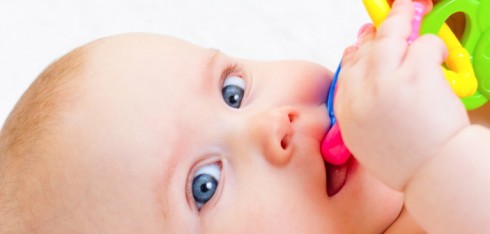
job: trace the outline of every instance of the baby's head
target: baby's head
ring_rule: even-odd
[[[102,39],[75,50],[48,67],[26,92],[8,119],[0,136],[0,218],[2,222],[0,230],[54,233],[198,233],[307,233],[382,232],[395,219],[402,205],[402,196],[384,186],[353,160],[346,166],[326,171],[320,152],[320,143],[328,127],[329,120],[324,102],[332,73],[319,65],[298,61],[259,62],[230,57],[216,50],[202,48],[174,38],[144,34],[129,34]],[[341,190],[333,196],[327,196],[327,185]],[[346,169],[348,180],[342,188]]]

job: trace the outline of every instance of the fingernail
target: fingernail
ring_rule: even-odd
[[[359,38],[354,42],[353,46],[357,47],[358,45],[359,47],[360,42]]]
[[[362,25],[359,30],[357,36],[358,38],[364,34],[367,30],[373,26],[371,23],[367,23],[363,25]]]
[[[395,0],[392,5],[392,7],[398,7],[398,5],[408,3],[413,1],[411,0]]]
[[[329,163],[335,165],[341,165],[345,163],[350,157],[351,153],[347,148],[344,143],[337,123],[336,122],[328,132],[323,142],[322,141],[321,152],[324,160]]]

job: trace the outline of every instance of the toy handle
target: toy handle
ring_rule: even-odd
[[[456,93],[461,97],[466,109],[470,110],[475,109],[485,104],[490,96],[483,93],[486,81],[485,77],[488,73],[488,63],[479,63],[482,57],[478,55],[483,31],[490,26],[488,17],[489,1],[485,0],[445,0],[440,2],[435,6],[431,13],[426,16],[421,30],[422,34],[428,33],[437,34],[445,42],[449,53],[445,63],[448,70],[444,70],[447,79],[450,83]],[[455,13],[464,14],[466,23],[464,33],[460,41],[454,34],[444,22]]]

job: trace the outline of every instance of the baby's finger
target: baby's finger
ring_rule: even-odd
[[[359,31],[357,37],[356,45],[362,45],[365,43],[372,41],[375,37],[375,35],[376,29],[374,25],[369,23],[362,26]]]
[[[385,20],[380,26],[377,35],[377,39],[386,39],[405,40],[410,35],[411,31],[411,24],[413,13],[413,8],[411,0],[397,0],[393,5],[393,7]]]
[[[435,69],[440,69],[440,66],[444,61],[447,55],[447,49],[445,45],[441,39],[434,35],[427,34],[420,37],[412,43],[408,49],[406,57],[404,62],[408,64],[417,64],[416,66],[418,71],[425,72],[429,72]]]
[[[350,46],[344,50],[344,53],[342,59],[343,63],[342,64],[347,66],[352,65],[356,63],[361,59],[369,56],[369,46],[365,45],[368,44],[374,39],[375,33],[375,27],[371,24],[367,24],[362,26],[358,34],[357,40],[354,45]]]
[[[358,47],[357,45],[353,45],[346,48],[343,53],[342,60],[342,66],[348,66],[354,63],[355,63],[356,54],[355,54],[358,49]]]
[[[359,57],[360,59],[364,58],[368,58],[372,56],[373,44],[375,40],[376,34],[376,29],[373,24],[368,26],[358,37],[356,44],[359,48],[359,53],[358,51]]]
[[[411,0],[397,0],[393,5],[393,7],[390,13],[384,22],[380,26],[376,35],[376,44],[375,51],[377,52],[374,58],[382,71],[390,71],[393,69],[397,68],[403,59],[408,45],[407,40],[408,37],[411,33],[411,24],[413,13],[413,9]]]

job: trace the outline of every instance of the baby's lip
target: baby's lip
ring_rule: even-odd
[[[350,167],[351,169],[352,163],[352,159],[349,159],[348,161],[343,164],[339,165],[335,165],[325,162],[326,176],[327,182],[327,193],[329,197],[331,197],[335,195],[340,191],[341,191],[345,184],[346,184],[348,177]]]

